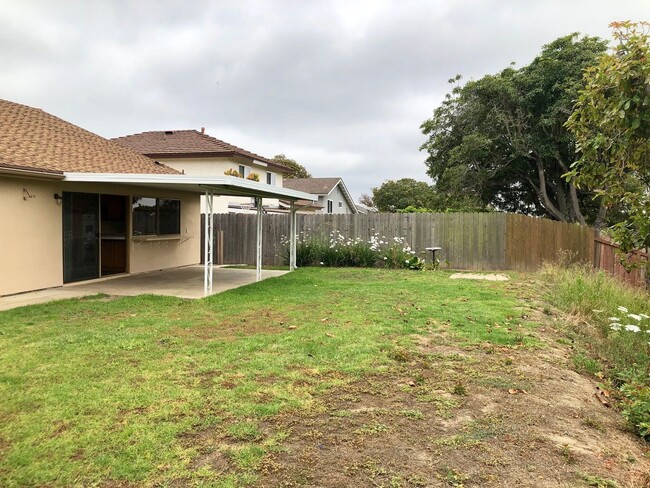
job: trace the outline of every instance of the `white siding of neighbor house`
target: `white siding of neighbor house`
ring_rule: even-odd
[[[260,183],[266,183],[267,179],[267,173],[270,172],[275,175],[275,187],[282,187],[282,174],[273,168],[268,167],[263,163],[260,164],[252,163],[248,160],[241,160],[235,157],[229,158],[214,158],[155,158],[159,161],[173,168],[190,175],[220,176],[224,176],[224,172],[230,169],[238,171],[240,164],[250,168],[250,172],[259,174]],[[238,203],[247,204],[251,203],[251,197],[223,196],[215,196],[213,203],[213,213],[229,213],[228,203]],[[263,205],[272,205],[277,206],[279,203],[278,199],[274,199],[268,198],[263,200]],[[201,212],[206,214],[206,206],[205,197],[201,197]]]
[[[332,208],[332,214],[345,214],[355,212],[350,207],[345,197],[340,185],[337,185],[331,192],[329,195],[322,196],[324,195],[319,196],[318,204],[324,208],[318,210],[316,213],[327,213],[327,201],[331,199],[333,203]],[[339,208],[339,202],[343,205]]]

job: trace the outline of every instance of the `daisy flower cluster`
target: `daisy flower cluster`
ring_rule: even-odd
[[[650,316],[644,313],[635,314],[630,312],[625,306],[618,306],[621,317],[615,316],[609,317],[609,328],[612,330],[617,332],[622,331],[633,333],[641,333],[650,334],[650,320]],[[648,337],[648,344],[650,344],[650,335]]]

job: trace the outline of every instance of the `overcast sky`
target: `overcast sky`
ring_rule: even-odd
[[[428,181],[420,145],[426,140],[418,128],[449,91],[448,79],[459,73],[467,79],[497,72],[515,61],[520,67],[531,61],[545,43],[575,31],[610,39],[609,22],[616,20],[650,20],[650,0],[493,0],[245,1],[132,1],[0,0],[0,98],[35,106],[107,138],[145,131],[206,127],[206,133],[270,158],[281,152],[304,165],[316,177],[342,176],[355,199],[386,180],[407,177]]]

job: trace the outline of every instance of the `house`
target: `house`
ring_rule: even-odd
[[[318,196],[318,200],[315,204],[299,202],[295,203],[300,207],[300,212],[306,213],[351,214],[357,214],[358,210],[342,179],[337,177],[330,178],[307,178],[285,179],[283,184],[285,188],[308,193]]]
[[[200,130],[174,130],[146,132],[114,138],[113,141],[158,161],[185,174],[192,175],[222,176],[226,174],[230,174],[280,188],[282,188],[283,175],[291,170],[272,160],[246,150],[205,134],[204,128]],[[214,213],[245,213],[254,212],[254,203],[249,197],[232,197],[214,198]],[[279,201],[266,199],[265,210],[270,211],[278,209]],[[203,201],[202,210],[205,214],[205,202]]]
[[[258,199],[260,224],[262,199],[316,200],[315,196],[229,176],[211,177],[193,177],[38,109],[0,99],[0,209],[0,296],[59,286],[67,283],[124,273],[137,273],[200,263],[200,197],[204,194],[210,203],[213,195],[234,195]],[[206,294],[211,292],[212,273],[211,213],[205,223],[206,233],[204,248]],[[261,255],[261,238],[258,234],[257,247]],[[292,240],[292,251],[295,264],[295,240]],[[258,258],[258,280],[262,268]],[[290,221],[295,226],[295,210]]]

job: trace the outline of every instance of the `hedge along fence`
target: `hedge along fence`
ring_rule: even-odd
[[[403,238],[419,256],[424,257],[427,247],[442,247],[437,255],[442,267],[469,270],[510,270],[533,271],[539,268],[543,261],[556,259],[559,253],[570,251],[576,261],[594,263],[594,230],[587,227],[513,214],[497,213],[449,213],[442,214],[297,214],[297,230],[300,237],[328,239],[332,231],[349,239],[360,238],[367,242],[375,234],[390,240],[397,237]],[[256,215],[242,214],[214,214],[215,264],[255,264]],[[263,215],[263,265],[281,265],[289,232],[289,215]]]

